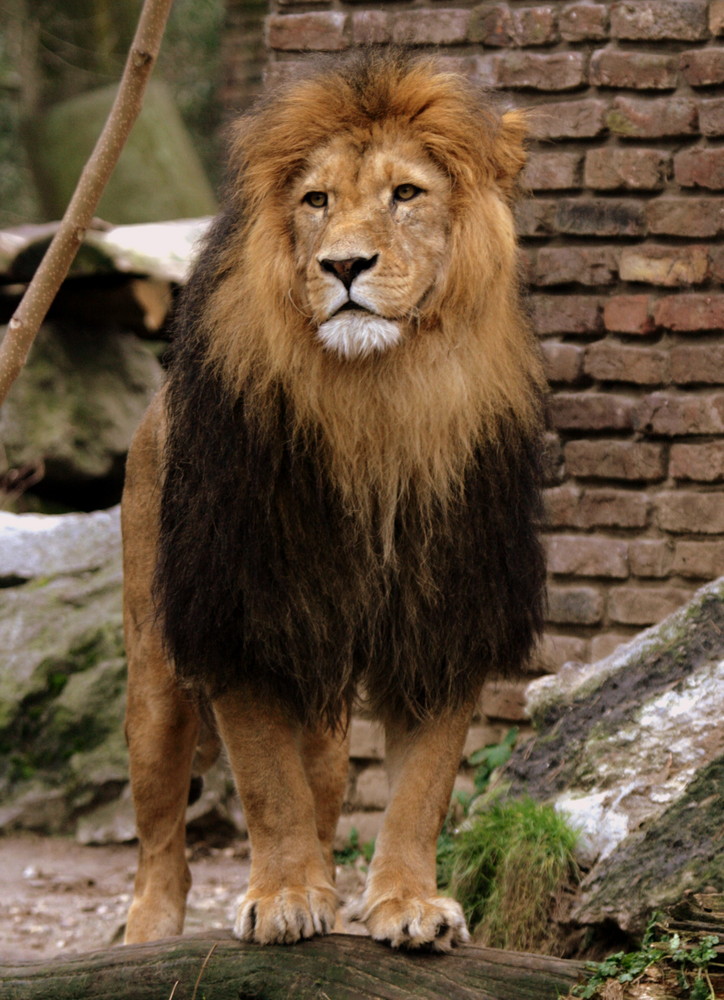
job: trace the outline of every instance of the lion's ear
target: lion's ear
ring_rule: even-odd
[[[496,179],[501,188],[509,195],[513,193],[518,175],[526,162],[527,155],[523,144],[527,134],[527,117],[524,111],[514,110],[503,113],[495,142],[494,155],[496,170]]]

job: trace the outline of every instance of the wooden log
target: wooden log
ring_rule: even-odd
[[[413,954],[393,950],[366,937],[339,935],[317,938],[291,946],[260,946],[243,944],[220,932],[214,935],[191,936],[55,959],[48,962],[0,966],[0,996],[5,1000],[142,1000],[359,1000],[402,1000],[411,997],[427,1000],[557,1000],[579,979],[584,964],[543,956],[464,946],[451,955]]]

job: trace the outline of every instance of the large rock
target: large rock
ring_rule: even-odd
[[[653,911],[681,899],[685,892],[724,887],[724,796],[724,578],[698,591],[691,603],[596,665],[568,665],[556,676],[539,679],[529,688],[529,709],[539,733],[535,739],[514,755],[504,773],[512,795],[529,794],[542,801],[552,801],[581,830],[580,857],[587,872],[571,916],[575,923],[600,926],[612,921],[627,933],[640,934]]]

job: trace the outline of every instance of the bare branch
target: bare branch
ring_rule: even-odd
[[[134,39],[130,49],[117,95],[103,130],[86,165],[58,230],[11,320],[5,337],[0,346],[0,405],[4,401],[11,386],[21,371],[38,330],[74,258],[94,215],[98,203],[142,106],[143,95],[158,54],[166,23],[173,0],[145,0]]]

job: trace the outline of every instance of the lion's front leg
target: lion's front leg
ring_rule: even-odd
[[[239,906],[234,931],[238,939],[260,943],[291,943],[300,939],[332,932],[338,900],[319,834],[315,796],[305,765],[307,735],[302,727],[290,720],[280,708],[261,703],[246,689],[229,693],[216,700],[214,705],[220,731],[228,752],[238,791],[244,808],[251,843],[252,861],[249,887]]]
[[[363,895],[350,907],[349,916],[365,923],[372,937],[398,947],[449,951],[454,945],[468,941],[469,936],[461,908],[453,899],[439,895],[436,882],[436,844],[448,807],[472,710],[467,707],[411,729],[398,721],[386,724],[386,762],[390,784],[390,798]]]

